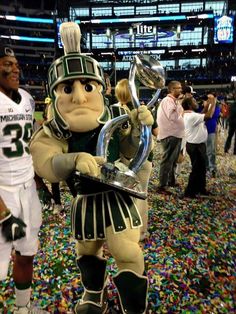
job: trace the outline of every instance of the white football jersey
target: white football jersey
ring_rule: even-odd
[[[29,146],[28,148],[29,141],[32,135],[32,130],[34,110],[34,101],[30,94],[22,89],[17,90],[21,96],[21,100],[19,105],[0,91],[0,185],[14,185],[23,183],[34,177],[34,172],[32,158],[29,152]]]

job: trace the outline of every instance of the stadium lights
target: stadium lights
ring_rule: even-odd
[[[206,19],[212,19],[214,18],[214,14],[202,14],[198,15],[193,15],[187,16],[188,21],[190,19],[201,19],[199,20]]]
[[[93,52],[84,52],[86,53],[81,53],[81,55],[86,55],[87,56],[94,55]]]
[[[181,49],[177,49],[175,50],[169,50],[170,53],[174,53],[183,52],[183,50]]]
[[[35,42],[43,42],[54,43],[54,39],[48,38],[39,38],[23,36],[18,36],[14,35],[8,36],[4,35],[0,35],[0,38],[6,38],[15,40],[19,40]]]
[[[141,22],[157,21],[176,20],[185,20],[187,16],[183,15],[179,15],[181,16],[168,16],[156,17],[130,18],[117,18],[97,19],[93,19],[88,21],[75,20],[76,23],[81,24],[79,23],[83,24],[90,23],[95,24],[114,23]]]
[[[133,22],[138,23],[156,21],[165,21],[186,20],[194,18],[201,19],[210,19],[214,17],[214,15],[212,14],[202,14],[195,16],[179,15],[165,16],[149,17],[145,17],[137,18],[139,17],[129,18],[115,18],[95,19],[83,21],[79,19],[75,20],[76,23],[80,24],[93,23],[91,24],[113,23],[120,23]],[[43,18],[35,18],[25,17],[10,15],[0,15],[0,18],[14,21],[25,22],[39,23],[48,24],[53,24],[54,20],[53,19]]]
[[[113,18],[95,19],[87,20],[83,21],[79,19],[76,19],[75,22],[79,24],[85,24],[89,23],[96,24],[101,24],[108,23],[106,24],[113,23],[128,23],[132,22],[137,23],[157,21],[173,21],[178,20],[199,19],[210,19],[214,18],[214,14],[202,14],[198,15],[194,15],[196,16],[190,15],[176,15],[164,16],[148,17],[144,17],[138,18],[140,17],[128,18]]]
[[[214,14],[201,14],[197,15],[180,15],[149,17],[145,17],[137,18],[139,17],[129,18],[115,18],[95,19],[82,21],[79,19],[74,21],[79,24],[82,23],[84,24],[89,23],[95,24],[110,23],[119,23],[132,22],[139,23],[153,21],[167,21],[193,19],[193,18],[202,19],[209,19],[214,18]],[[0,18],[14,21],[25,22],[40,23],[49,24],[53,24],[54,20],[53,19],[43,18],[35,18],[25,17],[10,15],[0,15]]]
[[[118,50],[118,55],[124,56],[133,55],[139,54],[141,53],[140,50],[132,50],[128,51]],[[143,51],[142,54],[163,54],[165,53],[165,49],[159,49],[157,50],[151,50]]]
[[[113,55],[115,53],[111,52],[102,52],[101,55]]]
[[[212,18],[215,16],[212,14],[201,14],[196,16],[198,17],[196,18],[201,19],[205,19]]]
[[[164,54],[165,53],[165,49],[160,49],[162,50],[151,50],[150,53],[155,54]]]
[[[200,48],[196,49],[191,49],[192,52],[201,52],[206,51],[206,48]]]
[[[8,20],[24,22],[42,23],[48,24],[52,24],[54,23],[53,19],[39,18],[20,17],[20,16],[7,15],[3,16],[4,15],[0,15],[0,19],[1,18]]]

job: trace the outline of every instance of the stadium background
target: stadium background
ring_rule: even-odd
[[[200,0],[187,1],[165,0],[153,1],[149,0],[123,1],[117,1],[113,0],[106,3],[99,0],[80,1],[72,0],[68,1],[62,0],[54,1],[50,0],[30,1],[19,0],[9,1],[2,0],[0,7],[0,37],[1,41],[11,45],[16,52],[22,68],[21,84],[27,87],[36,100],[37,109],[41,109],[46,95],[47,70],[53,59],[63,53],[58,31],[61,22],[69,20],[75,21],[80,25],[82,32],[82,52],[91,55],[101,63],[104,69],[108,74],[113,88],[118,80],[128,76],[130,65],[136,53],[147,53],[158,59],[165,68],[167,77],[167,82],[171,80],[179,80],[184,84],[193,85],[195,90],[201,91],[208,89],[227,92],[235,86],[236,75],[235,64],[235,27],[236,21],[233,17],[236,11],[236,2],[232,0],[216,0],[212,1]],[[227,16],[233,18],[231,36],[229,41],[216,42],[216,18]],[[141,100],[148,100],[151,96],[150,91],[141,86],[140,91]]]
[[[192,84],[195,90],[202,94],[208,88],[227,95],[235,85],[235,30],[233,34],[233,43],[214,43],[214,18],[235,15],[236,9],[236,1],[184,1],[128,1],[60,1],[43,0],[37,1],[0,1],[0,33],[1,41],[11,45],[14,49],[22,66],[21,85],[27,87],[34,96],[38,109],[43,107],[46,94],[47,70],[53,59],[64,52],[58,46],[58,27],[61,22],[67,19],[79,21],[83,34],[83,52],[91,53],[102,65],[109,75],[113,89],[118,79],[128,76],[130,64],[134,54],[142,52],[149,53],[161,61],[166,70],[168,80],[177,79],[184,83]],[[150,280],[149,291],[149,314],[166,313],[170,314],[235,313],[235,243],[231,240],[235,238],[235,179],[236,159],[231,150],[226,156],[223,152],[224,143],[227,132],[223,130],[219,133],[217,148],[218,177],[208,179],[208,188],[217,195],[212,199],[185,201],[178,197],[187,181],[190,169],[188,159],[184,161],[179,179],[180,189],[173,190],[173,197],[167,199],[156,192],[161,154],[160,146],[155,150],[154,170],[149,187],[149,198],[151,206],[149,213],[150,220],[149,225],[150,239],[143,244],[147,273]],[[32,302],[54,314],[72,314],[75,303],[81,298],[82,292],[81,284],[76,265],[75,243],[71,237],[69,212],[71,199],[70,193],[62,186],[62,199],[65,212],[58,217],[52,215],[50,210],[44,210],[44,223],[40,232],[40,249],[34,261],[35,279]],[[14,283],[10,277],[5,281],[0,283],[0,313],[11,314],[14,303]],[[111,279],[116,270],[115,264],[105,247],[105,253],[108,258],[109,285],[108,290],[110,314],[119,313],[117,309],[117,294]],[[144,100],[150,96],[143,87],[140,93]]]

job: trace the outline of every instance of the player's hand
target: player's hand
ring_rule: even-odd
[[[98,177],[100,173],[100,169],[99,165],[102,165],[105,161],[103,157],[98,156],[94,156],[88,153],[84,153],[84,152],[78,154],[75,161],[76,163],[76,170],[77,170],[83,174],[87,174],[96,177]]]
[[[20,239],[25,236],[25,230],[26,224],[19,218],[14,217],[12,214],[8,214],[10,215],[8,216],[1,222],[0,223],[2,227],[2,232],[3,236],[8,242],[10,241],[14,241]]]
[[[146,105],[142,105],[137,108],[138,109],[133,109],[131,112],[131,120],[134,125],[136,125],[139,123],[141,123],[143,125],[149,126],[153,125],[154,121],[151,111],[148,109]]]

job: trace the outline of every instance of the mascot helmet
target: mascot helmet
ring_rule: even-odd
[[[64,49],[65,55],[55,60],[52,64],[49,69],[48,76],[49,92],[52,99],[55,99],[54,90],[57,85],[67,80],[74,79],[91,79],[97,81],[105,87],[105,81],[104,77],[103,70],[98,62],[94,59],[88,56],[81,54],[80,49],[80,44],[81,34],[80,30],[79,25],[73,22],[67,22],[61,24],[60,29],[60,33],[62,41],[64,45]]]
[[[60,33],[64,48],[64,55],[54,61],[51,65],[48,72],[48,84],[49,94],[52,100],[52,105],[54,113],[54,117],[53,128],[59,130],[58,137],[60,133],[64,137],[69,137],[70,135],[69,127],[67,123],[63,118],[58,110],[55,90],[58,84],[62,83],[69,80],[82,79],[87,79],[94,80],[100,83],[103,87],[104,104],[106,104],[106,99],[104,95],[106,86],[104,77],[103,70],[99,63],[94,59],[81,53],[80,48],[81,33],[80,30],[79,25],[74,22],[66,22],[61,24],[60,29]],[[99,119],[100,122],[105,122],[108,118],[108,111],[105,105],[104,110],[102,115]]]
[[[81,79],[79,78],[87,79],[91,79],[97,81],[102,84],[105,89],[105,84],[103,76],[103,72],[98,62],[94,59],[88,56],[83,55],[79,55],[76,53],[72,53],[68,55],[63,56],[58,59],[50,66],[49,71],[48,79],[50,96],[55,100],[54,90],[57,85],[61,83],[70,79]]]

